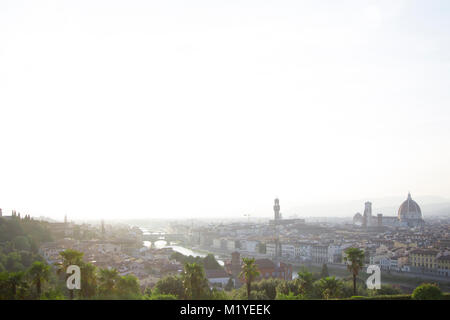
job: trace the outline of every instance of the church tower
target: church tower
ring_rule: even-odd
[[[366,202],[363,216],[363,226],[365,227],[369,227],[371,226],[372,214],[372,203],[370,202]]]
[[[278,224],[281,219],[279,199],[277,197],[274,202],[274,207],[273,205],[274,213],[274,219],[275,239],[275,261],[278,261],[278,258],[281,254],[279,238]]]
[[[277,197],[274,202],[274,207],[273,205],[274,213],[274,220],[278,220],[281,219],[280,209],[279,200]]]

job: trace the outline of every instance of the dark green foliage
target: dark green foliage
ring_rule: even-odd
[[[275,299],[277,292],[277,288],[283,281],[279,279],[275,279],[271,278],[273,279],[265,279],[258,282],[255,282],[252,286],[252,291],[262,292],[267,298],[271,300]]]
[[[228,300],[230,299],[229,295],[225,292],[221,290],[218,290],[215,288],[211,291],[209,299],[212,300]]]
[[[16,218],[8,220],[0,218],[0,243],[12,241],[19,246],[16,250],[36,250],[42,242],[47,242],[52,240],[45,223],[33,220]]]
[[[245,282],[247,290],[247,296],[250,301],[251,298],[251,285],[254,280],[258,277],[259,277],[260,273],[256,264],[255,263],[255,259],[253,258],[242,258],[242,270],[240,274],[239,273],[239,278],[244,280],[243,281]]]
[[[333,299],[341,297],[343,284],[341,280],[337,279],[333,276],[334,277],[329,277],[323,278],[315,282],[314,284],[320,291],[323,299]]]
[[[149,296],[146,296],[145,299],[150,300],[176,300],[178,299],[177,296],[168,294],[160,294],[156,293]]]
[[[37,254],[39,244],[43,241],[47,241],[51,240],[47,231],[43,223],[37,221],[31,220],[27,217],[26,219],[19,219],[18,217],[8,220],[0,218],[0,272],[3,271],[13,272],[26,271],[34,261],[40,261],[44,260]]]
[[[266,294],[264,291],[260,291],[252,290],[250,294],[249,300],[268,300],[270,299]]]
[[[205,276],[204,270],[201,264],[193,263],[191,264],[187,263],[184,267],[182,278],[184,290],[184,295],[186,299],[191,299],[196,300],[201,299],[205,299],[209,296],[210,290],[209,292],[208,281]]]
[[[402,294],[402,291],[401,290],[390,285],[381,285],[381,288],[377,290],[366,290],[368,291],[370,296],[381,295],[398,295]],[[358,292],[362,292],[359,288],[358,291]]]
[[[317,298],[317,294],[315,293],[314,286],[314,281],[316,280],[313,274],[305,269],[303,267],[298,273],[298,278],[294,280],[296,283],[299,289],[298,293],[311,298]]]
[[[39,261],[35,261],[30,268],[27,272],[27,273],[30,278],[31,282],[36,288],[36,295],[39,299],[42,293],[42,287],[47,280],[48,282],[48,280],[50,276],[50,267],[46,264]]]
[[[357,291],[357,285],[356,280],[360,270],[361,270],[364,264],[365,256],[365,255],[364,251],[358,248],[351,248],[353,247],[345,249],[345,254],[344,261],[347,265],[347,269],[351,272],[353,279],[353,295],[356,295]]]
[[[126,300],[135,299],[133,300],[139,299],[141,298],[140,291],[139,281],[138,280],[134,275],[128,274],[129,275],[121,276],[119,279],[117,283],[117,295],[119,299]]]
[[[341,294],[340,298],[349,298],[353,296],[354,296],[354,292],[353,281],[352,279],[348,280],[343,281],[341,290]],[[378,290],[368,290],[367,287],[365,283],[362,279],[358,278],[356,280],[356,288],[359,295],[366,296],[370,294],[371,295],[376,295]]]
[[[30,251],[31,249],[30,239],[25,236],[16,236],[13,240],[14,247],[18,250],[21,250]]]
[[[66,298],[60,289],[56,288],[53,288],[49,290],[41,295],[41,300],[65,300]]]
[[[112,296],[114,295],[118,280],[120,279],[120,275],[116,269],[100,269],[98,274],[99,290],[100,296]]]
[[[296,295],[292,292],[287,293],[289,294],[279,293],[277,294],[276,299],[277,300],[303,300],[304,298],[304,296],[300,294],[298,295]]]
[[[407,294],[400,294],[398,295],[378,295],[369,297],[365,296],[353,296],[347,299],[354,300],[411,300],[411,295]]]
[[[139,300],[143,298],[141,293],[138,279],[134,275],[128,274],[130,275],[120,276],[116,269],[100,269],[97,275],[96,282],[98,282],[98,288],[95,290],[98,294],[94,297],[97,299],[113,300],[117,299],[124,300]]]
[[[93,264],[87,263],[82,263],[80,267],[81,275],[81,285],[80,296],[83,298],[88,299],[96,296],[97,292],[98,283],[97,282],[97,268]]]
[[[227,291],[231,291],[234,287],[234,283],[232,278],[230,278],[227,283],[224,289]]]
[[[297,295],[302,293],[301,287],[301,283],[299,279],[295,279],[291,281],[280,281],[276,289],[276,294],[289,295],[291,292],[293,295]]]
[[[4,271],[13,272],[24,271],[29,268],[34,261],[43,261],[42,257],[30,251],[12,251],[11,253],[5,254],[0,253],[0,265],[6,270]],[[1,272],[2,267],[0,267]]]
[[[209,254],[204,258],[203,259],[203,265],[205,269],[222,269],[222,268],[215,258],[213,254]]]
[[[441,300],[443,297],[442,291],[440,289],[437,285],[428,283],[424,283],[416,288],[411,295],[412,299],[417,300]]]
[[[230,298],[233,300],[243,300],[247,299],[246,287],[244,286],[242,286],[238,289],[233,289],[229,294]]]
[[[12,272],[10,273],[6,272],[2,272],[0,275],[0,300],[6,300],[23,299],[27,298],[29,285],[27,284],[24,272]]]
[[[155,289],[157,293],[165,295],[173,295],[177,297],[179,299],[183,299],[184,297],[184,292],[183,281],[181,277],[175,276],[168,276],[158,281],[155,286]]]
[[[21,262],[21,256],[19,252],[11,252],[6,256],[6,260],[5,267],[8,272],[17,272],[25,269],[25,268]]]

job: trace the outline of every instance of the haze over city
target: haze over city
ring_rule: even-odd
[[[450,89],[450,1],[281,1],[188,1],[134,1],[0,1],[0,207],[61,219],[65,214],[74,219],[241,217],[245,214],[272,217],[273,198],[280,197],[283,214],[311,214],[296,208],[357,201],[361,205],[346,214],[350,217],[364,206],[363,201],[388,198],[405,200],[409,190],[417,201],[446,202],[450,195]]]

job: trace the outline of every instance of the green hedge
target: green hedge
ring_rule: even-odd
[[[348,299],[353,300],[411,300],[411,295],[409,294],[401,294],[399,295],[382,295],[366,297],[367,296],[353,296],[350,298]]]
[[[384,295],[365,297],[367,296],[351,296],[353,297],[346,299],[349,300],[411,300],[411,295],[409,294],[401,294],[399,295]],[[450,300],[450,293],[443,293],[443,300]]]

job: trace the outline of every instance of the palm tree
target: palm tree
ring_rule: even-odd
[[[83,298],[90,298],[94,296],[95,296],[97,289],[97,273],[96,266],[90,263],[83,263],[81,267],[80,266],[81,276],[81,289],[80,293]]]
[[[329,277],[323,278],[318,281],[318,285],[321,290],[322,295],[324,299],[336,298],[338,297],[340,292],[341,292],[342,286],[342,282],[334,277]]]
[[[84,254],[85,253],[70,249],[68,249],[59,253],[62,258],[62,263],[59,265],[61,266],[63,270],[60,270],[65,272],[67,268],[71,265],[78,265],[78,266],[82,263],[82,259]]]
[[[108,294],[106,293],[113,294],[116,288],[116,285],[120,279],[120,276],[117,270],[113,268],[114,269],[100,269],[99,274],[99,291],[103,294]]]
[[[64,250],[66,251],[60,252],[60,256],[62,257],[62,262],[58,264],[57,263],[58,269],[58,274],[62,274],[63,273],[67,275],[65,277],[66,279],[70,276],[66,274],[67,268],[71,265],[75,265],[79,266],[82,265],[83,261],[82,260],[84,253],[75,250],[69,249]],[[70,299],[73,299],[74,291],[69,289]]]
[[[239,273],[239,277],[243,279],[246,284],[247,290],[247,295],[248,299],[250,299],[251,289],[251,284],[260,274],[260,273],[255,263],[255,259],[253,258],[242,258],[243,264],[242,270],[240,274]]]
[[[22,272],[13,272],[15,273],[10,273],[8,276],[8,282],[12,292],[12,299],[16,299],[17,294],[17,290],[25,284],[24,277],[24,273]]]
[[[189,299],[199,299],[203,298],[205,292],[208,287],[208,280],[206,279],[203,267],[199,264],[195,263],[190,264],[186,263],[184,267],[183,274],[182,273],[183,284],[185,292],[185,296]]]
[[[347,264],[347,269],[352,273],[353,279],[353,295],[357,295],[356,283],[356,279],[360,270],[361,270],[364,264],[364,251],[360,249],[356,248],[349,248],[345,250],[345,255],[344,260]]]
[[[32,264],[32,265],[28,271],[29,276],[30,275],[32,283],[36,286],[36,290],[38,297],[39,299],[41,295],[41,290],[42,284],[46,281],[48,281],[50,274],[50,266],[47,265],[42,262],[38,261],[37,261]]]
[[[298,278],[293,281],[299,286],[299,290],[301,294],[307,295],[311,295],[313,290],[313,282],[314,284],[313,274],[305,269],[299,272],[298,273]]]

